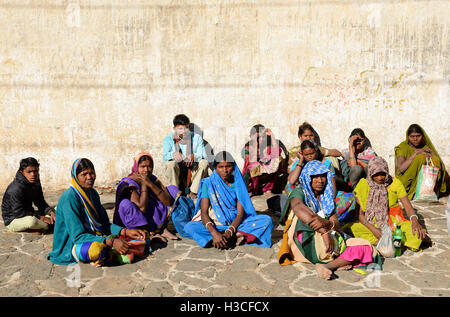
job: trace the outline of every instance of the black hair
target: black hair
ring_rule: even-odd
[[[76,170],[76,175],[80,174],[80,173],[89,168],[90,168],[95,171],[94,165],[93,164],[90,160],[86,158],[82,158],[79,163]]]
[[[219,162],[229,162],[234,163],[235,161],[233,157],[229,152],[225,151],[221,151],[215,156],[213,164],[213,166],[215,169]]]
[[[28,167],[32,166],[35,167],[39,167],[39,165],[40,165],[36,159],[32,157],[27,157],[29,158],[25,158],[20,161],[19,170],[20,171],[22,171]]]
[[[318,144],[320,147],[321,143],[320,138],[318,134],[312,126],[311,124],[305,121],[299,126],[298,131],[298,137],[300,138],[305,132],[305,131],[309,130],[313,133],[314,137],[314,142]]]
[[[353,135],[358,135],[362,137],[362,138],[366,138],[364,131],[360,128],[357,128],[353,129],[350,135],[350,137],[355,136]]]
[[[147,161],[147,160],[151,162],[151,166],[153,167],[153,160],[150,156],[146,155],[144,155],[140,157],[138,161],[138,165],[145,161]]]
[[[304,122],[299,126],[298,131],[298,137],[302,137],[300,136],[303,135],[306,130],[310,130],[311,131],[315,134],[316,134],[316,132],[312,126],[312,125],[307,122]]]
[[[423,136],[424,136],[424,132],[422,128],[417,124],[412,124],[408,127],[407,132],[408,137],[411,133],[418,133],[422,135]]]
[[[260,124],[257,124],[253,126],[250,130],[250,137],[257,133],[263,132],[261,131],[265,129],[264,125]]]
[[[186,115],[182,114],[179,114],[174,117],[173,122],[174,127],[180,125],[188,125],[190,124],[190,120],[189,119]]]
[[[317,144],[314,142],[310,140],[305,140],[301,143],[300,147],[301,151],[302,151],[309,148],[312,149],[314,149],[317,153],[317,160],[322,161],[323,157],[323,156]]]

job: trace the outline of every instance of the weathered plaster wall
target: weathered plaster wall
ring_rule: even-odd
[[[98,173],[98,185],[111,185],[129,172],[134,154],[144,150],[151,152],[156,160],[156,175],[161,174],[162,140],[170,131],[173,115],[184,112],[204,131],[204,136],[216,151],[227,149],[237,156],[252,124],[261,123],[271,128],[288,147],[297,145],[297,127],[306,120],[313,124],[320,134],[323,146],[341,149],[346,146],[349,133],[355,127],[363,128],[379,154],[385,157],[393,169],[393,147],[402,141],[409,123],[417,122],[424,127],[446,163],[450,167],[449,128],[449,43],[449,1],[295,1],[291,0],[235,1],[137,1],[111,0],[77,1],[38,0],[34,1],[1,0],[0,8],[0,191],[10,182],[22,157],[35,156],[41,161],[41,176],[45,187],[57,188],[67,186],[70,167],[75,157],[86,156],[93,160]]]

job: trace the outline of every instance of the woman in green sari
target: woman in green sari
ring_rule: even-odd
[[[285,224],[282,243],[278,255],[279,265],[287,265],[297,262],[303,262],[315,264],[315,268],[319,277],[326,279],[332,279],[334,270],[350,269],[354,267],[367,266],[371,264],[381,269],[381,262],[377,251],[367,240],[356,238],[351,238],[339,231],[340,224],[335,209],[333,194],[331,173],[329,169],[319,161],[310,161],[305,166],[300,176],[300,186],[295,188],[289,196],[287,205],[280,219],[280,223]]]
[[[396,176],[403,184],[411,201],[414,196],[418,180],[419,173],[422,167],[427,161],[430,158],[436,168],[440,169],[436,183],[435,190],[438,198],[449,195],[449,177],[442,160],[438,154],[430,139],[422,128],[417,124],[411,124],[407,130],[406,136],[406,140],[399,144],[395,149]]]

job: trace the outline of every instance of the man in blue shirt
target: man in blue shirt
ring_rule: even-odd
[[[169,180],[169,185],[175,185],[181,188],[185,186],[189,187],[189,191],[188,197],[193,199],[197,198],[198,189],[201,179],[208,176],[208,164],[207,157],[202,137],[200,135],[189,130],[190,120],[185,114],[177,114],[173,120],[173,132],[164,138],[163,145],[163,160],[165,164],[166,174]]]

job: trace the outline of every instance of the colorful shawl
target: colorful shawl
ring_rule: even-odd
[[[314,160],[307,163],[302,170],[301,175],[300,173],[299,181],[302,185],[306,200],[307,205],[316,213],[319,213],[320,210],[323,210],[326,216],[331,216],[335,209],[334,193],[333,189],[332,180],[332,174],[330,170],[323,164],[316,160]],[[311,185],[311,176],[318,175],[322,174],[327,174],[327,183],[324,192],[320,196],[320,203],[316,198]]]
[[[368,163],[368,175],[366,178],[370,188],[366,206],[366,217],[371,224],[374,224],[373,219],[374,217],[379,228],[383,228],[384,225],[388,223],[389,217],[389,203],[387,187],[391,184],[393,180],[389,174],[388,163],[381,157],[375,157]],[[386,173],[386,178],[384,184],[378,184],[372,179],[373,175],[380,172]]]
[[[364,150],[356,155],[356,158],[368,164],[369,161],[373,158],[377,156],[377,155],[373,148],[369,146],[365,146]],[[342,151],[344,154],[344,158],[347,159],[349,158],[349,149],[347,148]]]
[[[199,188],[203,186],[207,186],[211,205],[220,223],[224,225],[230,225],[236,217],[237,213],[237,201],[239,201],[243,207],[245,212],[244,219],[250,216],[256,215],[256,212],[250,198],[242,175],[236,163],[233,161],[234,169],[234,189],[230,188],[221,178],[215,169],[210,177],[202,179]],[[196,214],[201,208],[201,199],[197,199],[196,206]]]
[[[278,171],[281,160],[281,155],[282,151],[273,133],[270,129],[266,129],[266,134],[271,140],[274,144],[267,145],[261,144],[262,148],[260,149],[261,153],[257,153],[257,162],[250,162],[250,154],[245,161],[243,172],[242,170],[243,175],[250,176],[251,178],[259,176],[265,173],[270,174],[274,173]],[[244,154],[249,154],[250,148],[250,142],[248,143],[249,149],[244,150]]]
[[[83,189],[78,182],[76,171],[79,164],[82,158],[77,158],[73,164],[71,171],[71,181],[70,186],[73,191],[77,194],[83,204],[85,213],[87,217],[86,218],[87,221],[84,223],[85,227],[93,233],[99,235],[103,235],[104,229],[103,231],[103,226],[101,223],[100,216],[93,204],[90,197]]]

